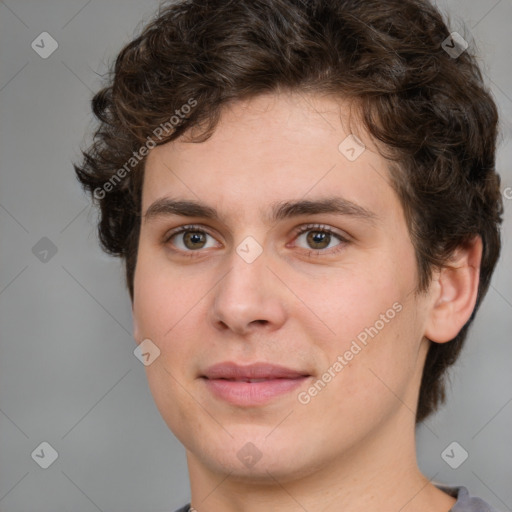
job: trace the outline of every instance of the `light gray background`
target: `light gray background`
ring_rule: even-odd
[[[160,417],[148,389],[143,365],[133,355],[135,344],[131,336],[131,310],[120,263],[100,252],[96,237],[95,214],[76,182],[71,162],[76,160],[92,125],[89,101],[110,61],[158,6],[157,1],[127,0],[0,0],[0,163],[1,167],[0,212],[1,239],[0,296],[1,351],[0,366],[0,506],[2,512],[172,511],[190,499],[184,451]],[[502,511],[512,510],[512,401],[511,342],[512,320],[511,224],[512,198],[505,201],[504,251],[487,297],[474,324],[465,351],[452,375],[449,405],[418,430],[418,454],[422,471],[437,482],[465,485]],[[460,32],[460,20],[464,20],[483,60],[486,79],[502,111],[502,125],[498,162],[504,188],[512,187],[511,158],[512,83],[511,52],[512,1],[449,0],[438,4],[452,15],[452,29]],[[456,470],[450,468],[439,455],[454,440],[469,452],[469,458]],[[60,456],[48,469],[41,469],[30,455],[43,440],[51,444]],[[48,59],[42,59],[31,47],[31,42],[46,30],[60,45]],[[51,239],[58,252],[44,264],[33,254],[32,248],[43,236]]]

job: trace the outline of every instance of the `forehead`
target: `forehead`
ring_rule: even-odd
[[[369,211],[386,210],[397,200],[389,182],[387,162],[378,152],[372,140],[364,133],[350,104],[335,98],[291,93],[264,95],[231,104],[223,110],[218,125],[210,138],[200,143],[190,142],[187,133],[178,139],[151,150],[146,161],[142,209],[143,213],[156,201],[164,197],[180,197],[208,204],[228,214],[239,215],[245,212],[260,213],[284,201],[325,197],[341,196]]]

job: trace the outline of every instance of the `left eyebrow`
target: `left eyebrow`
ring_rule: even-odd
[[[322,199],[278,202],[272,204],[272,213],[270,218],[270,222],[277,222],[277,221],[302,215],[325,214],[332,214],[353,217],[372,223],[373,223],[379,218],[374,212],[364,207],[342,197],[330,197]]]
[[[326,214],[333,214],[357,218],[373,224],[378,218],[375,213],[360,205],[341,197],[329,197],[320,199],[275,202],[271,204],[271,214],[265,218],[269,224],[282,220],[303,215]],[[157,200],[150,205],[144,215],[145,222],[157,217],[175,215],[187,217],[200,217],[220,221],[220,216],[216,209],[198,201],[186,200],[178,200],[166,197]]]

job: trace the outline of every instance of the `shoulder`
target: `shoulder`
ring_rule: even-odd
[[[179,509],[174,512],[188,512],[189,510],[190,504],[188,504]]]
[[[456,487],[450,487],[437,484],[436,486],[443,491],[457,499],[457,501],[449,512],[500,512],[479,497],[471,496],[467,488],[462,486]],[[183,507],[174,512],[188,512],[190,504],[188,504]]]
[[[449,512],[500,512],[479,497],[471,496],[467,488],[462,486],[454,487],[443,486],[438,484],[437,487],[448,494],[457,499],[457,501]]]

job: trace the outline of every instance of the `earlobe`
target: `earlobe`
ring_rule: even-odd
[[[425,336],[434,342],[444,343],[454,339],[471,316],[475,306],[478,292],[480,268],[482,253],[482,241],[480,236],[476,236],[466,244],[458,248],[451,257],[447,267],[440,270],[436,279],[431,308],[426,327]]]

